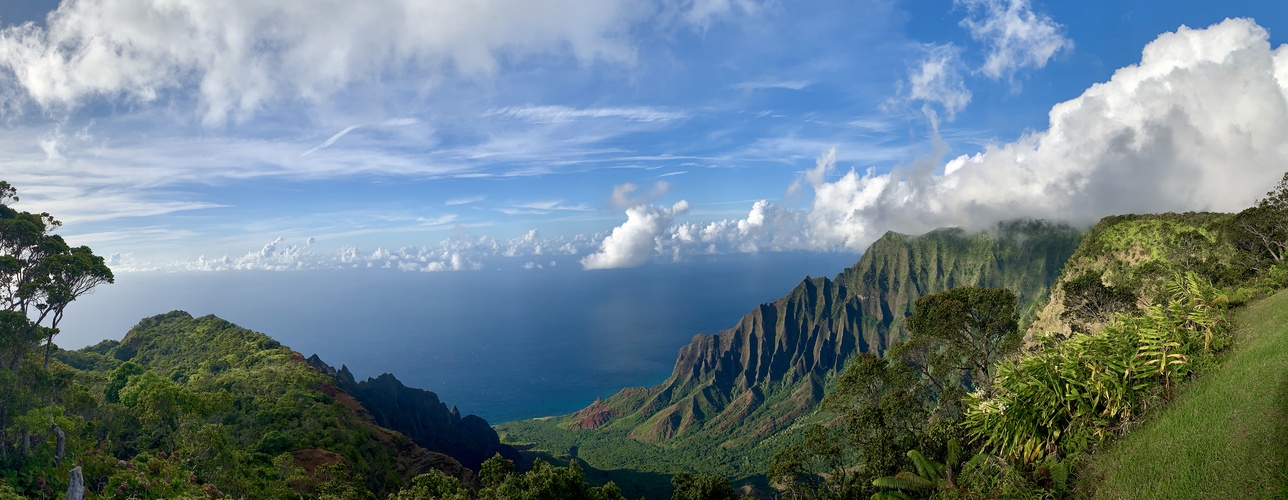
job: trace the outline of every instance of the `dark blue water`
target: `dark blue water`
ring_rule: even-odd
[[[634,269],[582,272],[573,258],[547,269],[425,273],[375,270],[282,272],[130,273],[70,306],[57,343],[73,349],[107,338],[118,339],[141,318],[181,308],[196,316],[212,314],[271,336],[307,356],[315,352],[332,365],[346,364],[358,379],[390,371],[407,385],[435,391],[443,401],[496,423],[518,419],[569,413],[625,387],[655,385],[669,376],[678,350],[696,334],[711,334],[730,327],[757,305],[783,296],[806,276],[832,276],[858,260],[856,255],[822,254],[768,254],[707,257],[681,263],[653,263]]]

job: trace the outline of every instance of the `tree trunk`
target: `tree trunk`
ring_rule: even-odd
[[[53,422],[53,427],[56,437],[55,460],[55,466],[60,465],[64,457],[65,447],[65,434],[57,424]]]
[[[50,329],[50,333],[47,341],[46,350],[44,361],[44,368],[47,369],[52,348],[52,339],[57,333],[57,326],[62,316],[62,310],[55,310]]]
[[[69,486],[64,500],[85,500],[86,489],[84,485],[83,473],[81,467],[76,467],[69,472]]]

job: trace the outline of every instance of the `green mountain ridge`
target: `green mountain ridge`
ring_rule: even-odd
[[[365,480],[364,489],[381,494],[396,490],[417,475],[439,469],[467,484],[475,484],[475,475],[452,456],[424,449],[402,434],[377,425],[370,412],[326,374],[310,365],[305,358],[264,334],[247,330],[212,315],[196,318],[180,310],[143,319],[119,341],[105,341],[78,351],[60,351],[58,360],[106,379],[106,392],[113,392],[113,379],[126,388],[149,372],[180,385],[178,390],[192,395],[189,399],[209,400],[214,408],[211,417],[172,408],[167,426],[152,422],[147,429],[126,432],[158,432],[162,438],[172,440],[192,439],[191,432],[216,432],[224,446],[232,446],[222,458],[217,456],[194,464],[200,476],[212,482],[219,482],[220,468],[227,477],[255,476],[246,470],[257,466],[253,451],[271,455],[289,451],[296,465],[311,472],[319,466],[343,463]],[[137,442],[138,436],[118,436],[108,441]],[[121,368],[127,363],[139,366],[138,375]],[[254,498],[252,490],[228,492]]]
[[[856,352],[882,352],[906,335],[904,323],[916,298],[959,286],[1009,287],[1018,293],[1022,310],[1036,310],[1067,260],[1082,239],[1082,233],[1068,226],[1030,220],[1000,223],[991,230],[973,234],[954,228],[937,230],[915,237],[889,232],[871,246],[856,264],[832,278],[807,278],[783,298],[758,306],[731,328],[713,335],[698,335],[680,350],[670,378],[652,388],[629,388],[567,416],[500,424],[497,429],[515,442],[533,442],[554,452],[574,452],[599,469],[659,467],[643,457],[655,454],[649,447],[665,450],[684,467],[743,478],[762,472],[771,452],[812,419],[829,384]]]

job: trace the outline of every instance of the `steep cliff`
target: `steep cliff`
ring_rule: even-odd
[[[873,244],[857,263],[833,278],[806,278],[785,297],[756,307],[732,328],[713,335],[699,335],[680,349],[672,375],[653,388],[630,388],[571,415],[545,420],[501,425],[499,429],[516,439],[539,442],[557,433],[562,443],[575,442],[582,457],[613,457],[613,453],[596,450],[605,436],[623,436],[640,443],[655,444],[674,449],[694,447],[693,457],[710,456],[715,448],[729,450],[756,445],[797,423],[800,417],[813,413],[831,380],[856,352],[881,352],[906,335],[904,324],[917,297],[960,286],[1008,287],[1017,293],[1023,313],[1035,312],[1083,235],[1066,226],[1028,220],[1003,223],[986,232],[971,234],[951,227],[914,237],[890,232]],[[731,453],[721,460],[746,460],[746,453]],[[623,466],[610,461],[591,464],[599,468]],[[553,430],[551,426],[577,432],[571,435]]]
[[[311,366],[333,377],[338,387],[355,398],[372,416],[378,425],[402,433],[427,450],[451,456],[470,469],[479,470],[482,462],[498,453],[510,460],[521,462],[521,457],[513,447],[501,444],[498,435],[484,419],[474,415],[462,416],[454,405],[449,409],[434,392],[406,386],[389,373],[357,382],[346,366],[336,369],[328,365],[315,354],[306,360]]]

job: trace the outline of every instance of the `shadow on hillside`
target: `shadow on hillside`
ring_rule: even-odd
[[[626,498],[631,499],[644,498],[650,500],[668,500],[672,492],[671,474],[638,471],[629,469],[600,470],[593,467],[583,460],[570,455],[554,456],[544,451],[536,451],[520,448],[526,463],[519,464],[519,470],[530,470],[533,461],[538,459],[559,467],[566,467],[572,460],[576,460],[583,471],[587,482],[594,486],[601,486],[611,481],[619,487]],[[575,446],[571,452],[576,453]]]

